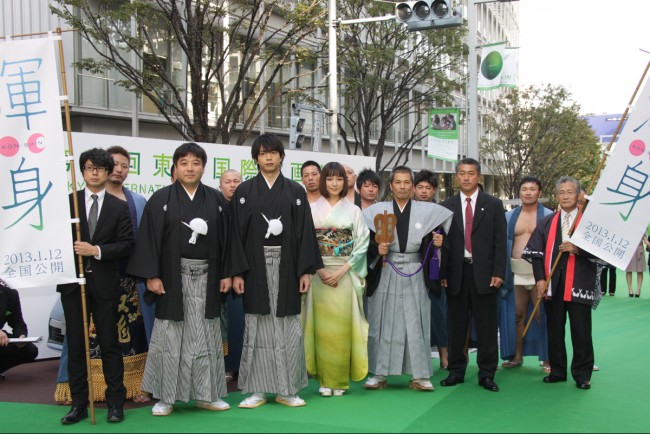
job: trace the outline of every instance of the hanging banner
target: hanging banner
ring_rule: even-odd
[[[618,268],[625,269],[633,258],[641,241],[650,220],[650,184],[648,180],[650,173],[650,86],[647,82],[630,115],[612,153],[608,158],[585,212],[571,238],[571,242]]]
[[[15,289],[74,282],[76,278],[66,172],[65,145],[62,135],[62,122],[54,43],[58,36],[45,38],[0,42],[0,147],[0,237],[0,277]]]
[[[460,114],[460,109],[456,108],[429,109],[428,143],[427,156],[433,158],[454,162],[458,161],[459,133],[458,122]]]
[[[501,77],[504,65],[504,56],[506,45],[505,41],[498,43],[485,45],[481,47],[481,62],[479,68],[477,90],[487,90],[500,87],[501,83]]]
[[[509,87],[513,88],[518,86],[518,48],[506,48],[504,52],[504,63],[500,79],[500,87]]]

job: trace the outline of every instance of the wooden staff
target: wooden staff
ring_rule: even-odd
[[[394,233],[396,220],[396,216],[393,214],[388,214],[386,210],[384,210],[383,214],[377,214],[374,219],[374,223],[376,231],[375,237],[375,241],[379,244],[384,243],[392,243],[394,239]],[[382,255],[382,267],[385,266],[386,255]]]
[[[585,190],[588,194],[593,191],[595,184],[604,165],[609,152],[616,141],[619,132],[624,122],[640,88],[650,68],[650,63],[649,61],[637,85],[625,111],[602,157],[598,168],[587,190]],[[530,326],[539,308],[541,301],[545,296],[548,290],[548,286],[561,257],[564,252],[560,252],[555,259],[549,275],[548,276],[543,290],[543,294],[539,297],[523,332],[523,337],[525,337]],[[579,219],[577,217],[573,222],[569,232],[571,236],[575,229],[576,224]],[[581,211],[582,214],[588,205],[589,200],[585,196],[585,203]]]
[[[88,314],[86,300],[86,291],[83,264],[83,259],[81,255],[77,255],[80,282],[80,288],[82,307],[84,338],[87,372],[90,418],[91,424],[95,426],[94,398],[91,369]],[[74,156],[72,142],[70,114],[68,98],[63,47],[62,41],[60,38],[58,43],[59,49],[60,62],[65,115],[68,145],[68,152],[70,157]],[[75,190],[77,184],[74,164],[74,160],[70,160],[71,171],[71,179],[73,187],[73,210],[76,221],[75,226],[76,240],[81,242],[81,232],[79,216],[79,208],[77,195]],[[62,32],[61,28],[57,28],[57,35],[61,37]]]

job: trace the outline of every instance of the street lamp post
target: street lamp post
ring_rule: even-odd
[[[468,25],[468,39],[469,49],[468,70],[469,76],[468,99],[468,127],[467,150],[467,157],[473,158],[479,161],[479,127],[478,94],[477,90],[478,80],[478,68],[477,55],[478,35],[476,5],[487,3],[507,3],[519,0],[468,0],[468,9],[467,13]]]
[[[337,83],[338,79],[337,68],[337,33],[336,12],[336,0],[329,0],[328,9],[329,28],[328,36],[329,42],[329,107],[331,112],[330,125],[330,151],[336,155],[338,152],[338,100]]]

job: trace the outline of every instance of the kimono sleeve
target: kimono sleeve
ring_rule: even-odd
[[[370,232],[361,211],[356,206],[353,218],[353,228],[352,228],[354,243],[350,257],[347,261],[351,268],[350,269],[360,277],[365,277],[367,274],[367,261],[366,254],[368,249],[369,243]]]

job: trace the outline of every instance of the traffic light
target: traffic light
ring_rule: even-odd
[[[409,31],[417,31],[449,27],[459,26],[463,23],[462,6],[452,7],[452,0],[422,0],[418,1],[401,2],[396,4],[395,12],[396,20],[407,25]]]
[[[293,114],[290,118],[290,128],[289,149],[297,149],[301,148],[305,138],[305,135],[302,133],[305,121],[305,119],[299,115],[300,110],[293,110]]]

